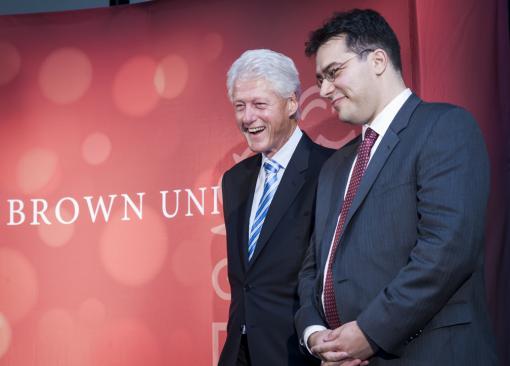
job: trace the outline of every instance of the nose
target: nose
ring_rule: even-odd
[[[256,114],[253,108],[250,104],[247,104],[243,112],[242,119],[243,123],[248,124],[252,123],[253,122],[256,120]]]
[[[321,84],[320,89],[320,94],[321,96],[326,98],[329,97],[334,89],[334,84],[326,79],[324,79]]]

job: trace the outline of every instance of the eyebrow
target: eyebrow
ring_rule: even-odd
[[[316,77],[322,77],[324,73],[334,65],[336,64],[337,65],[341,64],[341,63],[334,61],[333,61],[325,67],[320,70],[322,71],[319,71],[323,74],[317,73],[316,72]]]

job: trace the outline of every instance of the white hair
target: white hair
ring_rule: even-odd
[[[294,93],[298,101],[300,94],[300,85],[299,74],[293,61],[288,57],[280,53],[267,49],[246,50],[231,66],[227,74],[227,89],[230,100],[233,100],[233,91],[234,83],[238,80],[250,80],[263,78],[269,82],[273,88],[275,92],[283,98],[290,98]],[[297,120],[299,119],[299,107],[295,114],[291,117]]]

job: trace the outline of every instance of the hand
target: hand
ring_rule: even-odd
[[[308,339],[308,346],[309,348],[315,356],[320,357],[323,362],[328,360],[320,355],[320,354],[313,352],[314,347],[316,347],[324,343],[328,339],[329,339],[332,332],[332,330],[328,329],[312,333]],[[345,352],[338,352],[337,356],[338,358],[338,362],[342,357],[346,359],[349,355]],[[336,366],[340,363],[335,363]]]
[[[310,335],[308,339],[308,346],[311,350],[314,346],[321,344],[321,342],[322,344],[332,331],[330,329],[326,329],[324,330],[315,332]]]
[[[373,355],[373,351],[365,336],[355,321],[344,324],[340,327],[333,330],[324,338],[322,342],[315,344],[311,347],[311,351],[320,357],[323,361],[337,363],[341,361],[347,361],[352,362],[360,361],[360,363],[353,363],[353,365],[361,364],[361,360],[366,360]]]

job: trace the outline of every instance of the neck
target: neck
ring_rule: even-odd
[[[262,154],[268,158],[271,158],[287,143],[297,127],[297,121],[293,119],[291,121],[290,119],[291,127],[286,137],[282,140],[280,146],[276,149]]]
[[[379,107],[369,122],[379,114],[393,99],[406,89],[406,86],[400,74],[399,77],[391,78],[383,81],[380,86],[379,101]]]
[[[392,78],[383,84],[383,91],[381,100],[382,104],[382,109],[406,88],[406,86],[401,76],[399,74],[398,77]]]

